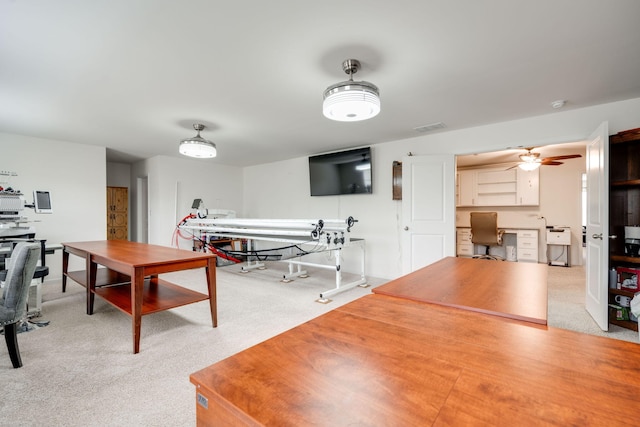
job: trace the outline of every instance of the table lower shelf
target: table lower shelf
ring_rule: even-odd
[[[208,295],[182,287],[162,279],[152,282],[148,276],[144,282],[142,305],[142,315],[149,314],[209,299]],[[132,314],[131,282],[129,276],[107,269],[98,269],[96,277],[96,287],[93,292],[120,310],[130,315]],[[76,271],[67,273],[68,277],[86,287],[86,271]]]
[[[130,276],[105,268],[98,268],[96,276],[96,287],[111,285],[114,285],[130,283]],[[86,271],[74,271],[66,273],[67,277],[73,280],[86,288],[87,286]]]

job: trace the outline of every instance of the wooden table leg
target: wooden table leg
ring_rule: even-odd
[[[216,278],[216,258],[211,258],[207,261],[207,265],[205,271],[207,279],[207,284],[209,295],[209,301],[213,327],[217,327],[217,301]]]
[[[86,254],[86,261],[87,289],[86,287],[87,297],[86,301],[87,305],[87,314],[92,316],[93,311],[95,296],[94,292],[96,283],[97,273],[97,264],[91,260],[91,254]]]
[[[62,258],[62,293],[66,292],[67,274],[68,270],[69,256],[69,252],[65,249],[63,249]]]
[[[144,286],[144,270],[141,268],[136,268],[132,276],[131,291],[132,322],[133,336],[133,353],[136,354],[139,352],[140,346],[141,321],[142,313],[143,294]]]

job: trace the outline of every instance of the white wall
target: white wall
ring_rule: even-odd
[[[401,201],[392,201],[392,163],[411,152],[415,155],[446,154],[465,154],[503,149],[516,146],[537,146],[585,140],[598,126],[602,121],[608,121],[610,133],[640,127],[640,99],[625,101],[572,110],[556,111],[548,115],[472,128],[428,135],[373,146],[373,195],[310,197],[308,186],[308,166],[306,157],[244,168],[244,201],[246,216],[262,218],[310,218],[354,216],[360,222],[354,227],[352,235],[366,239],[367,275],[384,278],[394,278],[401,275],[401,257],[400,238],[402,230],[401,215]],[[349,264],[345,262],[345,271],[356,271]]]
[[[37,214],[31,209],[24,209],[24,216],[35,222],[29,224],[36,227],[36,237],[51,243],[97,240],[104,240],[106,236],[106,171],[105,148],[87,145],[8,134],[0,133],[0,169],[16,172],[18,176],[11,178],[11,186],[22,191],[28,204],[33,203],[32,190],[46,190],[51,191],[53,214]],[[61,251],[56,251],[54,255],[47,255],[47,264],[51,270],[47,280],[59,279],[61,275]],[[82,268],[83,263],[71,256],[71,269]]]
[[[373,146],[373,195],[309,197],[307,157],[243,168],[208,163],[202,160],[160,156],[132,165],[132,215],[137,205],[135,184],[137,177],[147,177],[149,183],[150,243],[169,246],[178,220],[189,213],[193,198],[203,198],[208,208],[223,208],[236,210],[239,216],[261,218],[345,218],[353,215],[358,221],[351,235],[367,239],[367,275],[392,279],[401,275],[401,201],[392,201],[392,163],[411,152],[415,155],[444,154],[464,154],[502,149],[515,146],[536,146],[584,140],[603,121],[609,121],[610,134],[640,126],[640,98],[581,109],[554,112],[548,115],[455,131],[437,133]],[[52,191],[54,215],[36,217],[32,211],[25,213],[32,219],[38,219],[37,235],[53,243],[68,241],[97,240],[106,238],[106,148],[0,133],[0,169],[18,172],[11,184],[29,195],[35,188]],[[60,277],[60,255],[58,251],[48,263],[52,268],[50,278]],[[357,262],[345,251],[344,271],[357,271]]]
[[[193,159],[163,156],[157,156],[135,164],[132,169],[132,177],[135,202],[138,193],[135,185],[137,178],[148,177],[149,243],[171,247],[176,226],[181,219],[192,212],[191,208],[193,200],[197,198],[203,199],[206,209],[232,209],[242,216],[243,206],[242,199],[243,177],[242,168],[211,163],[204,159]],[[137,203],[133,203],[133,218],[139,218]],[[190,248],[190,242],[183,240],[179,243],[181,248]],[[140,235],[135,224],[133,236]]]
[[[120,187],[124,187],[129,188],[131,184],[131,165],[125,163],[107,162],[106,166],[107,178],[107,186]]]

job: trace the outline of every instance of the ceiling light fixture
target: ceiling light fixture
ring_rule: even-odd
[[[182,154],[190,157],[199,158],[211,158],[216,157],[217,153],[216,147],[214,143],[205,139],[200,136],[200,132],[206,127],[201,124],[194,124],[193,127],[197,131],[197,135],[190,138],[184,139],[180,142],[179,151]]]
[[[537,169],[541,164],[541,159],[539,159],[539,153],[534,153],[530,151],[525,154],[519,156],[523,163],[521,163],[517,166],[526,171],[531,171]]]
[[[366,120],[374,117],[380,112],[380,106],[379,89],[373,84],[365,81],[353,82],[353,75],[360,69],[361,65],[359,61],[354,59],[348,59],[343,62],[342,67],[345,73],[349,74],[349,80],[338,83],[330,86],[324,91],[323,99],[323,112],[324,116],[332,120],[341,121],[357,121]]]
[[[537,169],[542,164],[539,162],[524,162],[526,163],[521,163],[517,166],[520,168],[526,171],[531,171]]]
[[[535,153],[530,151],[525,154],[520,155],[519,157],[523,162],[532,163],[538,161],[539,161],[539,153]]]

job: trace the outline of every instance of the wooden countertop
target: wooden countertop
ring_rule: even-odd
[[[252,426],[257,425],[301,426],[394,425],[412,426],[445,425],[481,425],[494,426],[529,425],[608,425],[621,417],[632,417],[640,408],[640,345],[451,307],[380,295],[368,295],[191,375],[191,382],[196,385],[198,425]]]
[[[377,294],[400,297],[416,301],[438,304],[542,324],[547,324],[548,301],[547,290],[547,268],[546,264],[528,263],[518,263],[466,258],[447,257],[437,262],[374,289],[373,292]]]

